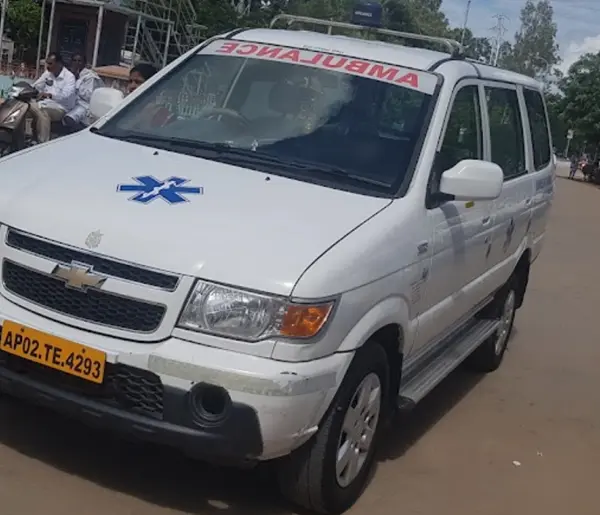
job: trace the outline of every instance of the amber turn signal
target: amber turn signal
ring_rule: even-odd
[[[328,303],[317,305],[292,305],[288,306],[282,321],[280,332],[281,336],[300,338],[307,338],[315,336],[324,326],[333,307],[333,303]]]

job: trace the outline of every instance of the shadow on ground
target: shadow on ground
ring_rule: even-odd
[[[156,505],[195,514],[225,513],[251,515],[282,515],[291,512],[291,508],[277,496],[271,468],[263,465],[252,470],[235,470],[205,465],[176,454],[168,449],[126,441],[61,417],[44,409],[22,404],[5,397],[0,400],[0,442],[22,454],[44,462],[55,468],[95,483],[110,490],[123,492]],[[432,427],[480,381],[481,377],[459,369],[446,380],[412,412],[397,416],[401,419],[388,429],[379,451],[379,461],[398,459]]]

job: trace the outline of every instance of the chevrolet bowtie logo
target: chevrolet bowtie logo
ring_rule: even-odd
[[[85,291],[89,288],[100,288],[107,278],[103,277],[94,273],[91,266],[80,264],[72,263],[69,265],[58,264],[53,270],[52,275],[64,281],[66,287]]]

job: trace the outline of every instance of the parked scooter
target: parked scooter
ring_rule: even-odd
[[[38,98],[39,93],[32,85],[24,81],[20,81],[13,84],[8,91],[7,98],[0,107],[0,157],[22,149],[28,145],[25,129],[26,120],[29,109],[30,102],[34,101]]]
[[[0,107],[0,157],[10,154],[30,146],[32,142],[31,135],[26,133],[26,122],[30,107],[30,103],[38,99],[39,93],[32,85],[24,81],[20,81],[13,84],[9,90],[5,101]],[[60,122],[53,122],[51,128],[51,139],[69,134],[85,128],[83,125],[76,127],[67,127]]]
[[[582,167],[582,172],[584,176],[584,181],[591,182],[596,184],[600,184],[600,163],[598,160],[593,163],[588,163]]]

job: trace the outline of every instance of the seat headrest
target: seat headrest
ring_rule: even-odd
[[[297,115],[301,112],[302,108],[312,104],[314,102],[315,90],[286,82],[279,82],[273,86],[269,94],[269,105],[270,109],[279,113],[287,115]]]

